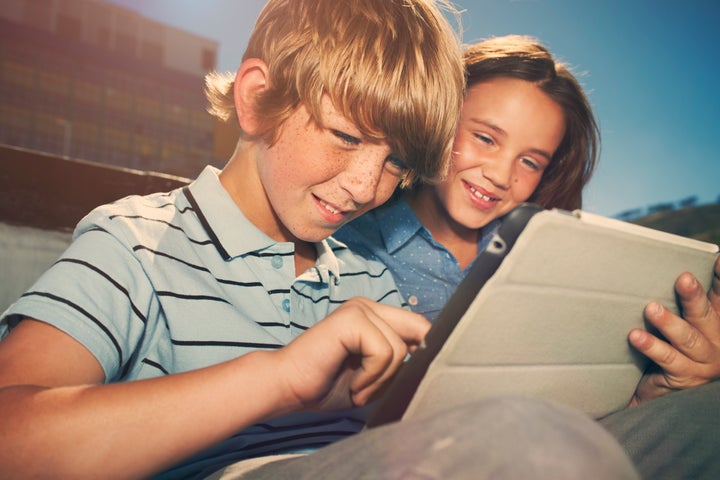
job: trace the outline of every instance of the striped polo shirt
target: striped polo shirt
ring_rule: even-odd
[[[147,378],[191,370],[219,363],[258,349],[279,349],[351,297],[361,296],[392,305],[403,305],[391,275],[383,265],[354,255],[344,245],[331,238],[316,244],[318,258],[314,267],[297,275],[294,269],[294,244],[275,242],[247,220],[219,182],[218,170],[208,166],[191,185],[166,193],[129,197],[95,209],[78,224],[73,243],[55,264],[15,303],[4,313],[0,325],[0,338],[22,317],[32,317],[54,325],[86,346],[103,366],[107,383]],[[362,428],[363,412],[355,410],[336,414],[298,414],[251,427],[193,460],[193,464],[175,472],[186,478],[203,466],[214,467],[240,459],[325,445]]]

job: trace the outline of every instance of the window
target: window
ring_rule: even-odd
[[[27,0],[25,3],[24,20],[28,25],[45,30],[49,30],[50,26],[52,7],[52,0]]]
[[[201,65],[204,71],[209,71],[216,69],[216,51],[205,48],[202,52]]]
[[[82,25],[80,19],[64,14],[60,14],[57,19],[56,29],[58,34],[59,35],[72,40],[81,40],[81,31]]]
[[[105,48],[109,48],[110,44],[110,29],[107,27],[101,27],[97,29],[97,35],[96,39],[98,46]]]
[[[163,60],[163,49],[162,45],[151,42],[143,42],[142,46],[141,57],[143,60],[157,64],[161,64]]]
[[[131,56],[135,56],[136,52],[136,45],[137,43],[136,38],[126,33],[122,33],[118,32],[116,35],[115,50],[121,53]]]

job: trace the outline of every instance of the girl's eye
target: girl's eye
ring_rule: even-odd
[[[522,157],[521,159],[521,163],[532,170],[533,171],[538,171],[542,170],[542,166],[539,163],[532,159],[527,157]]]
[[[485,134],[479,133],[475,133],[475,137],[482,142],[488,145],[494,145],[494,140],[489,136]]]
[[[359,145],[360,143],[360,139],[351,135],[342,132],[337,130],[332,130],[333,134],[340,139],[345,143],[351,145]]]
[[[386,159],[386,164],[391,172],[396,175],[401,176],[406,174],[409,170],[405,161],[401,158],[395,155],[389,155]]]

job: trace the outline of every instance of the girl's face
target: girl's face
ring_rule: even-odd
[[[466,96],[453,147],[453,159],[447,180],[436,186],[435,190],[439,201],[454,222],[468,229],[478,229],[508,212],[529,198],[538,185],[565,133],[565,120],[562,108],[539,88],[527,81],[506,77],[499,77],[470,86]]]

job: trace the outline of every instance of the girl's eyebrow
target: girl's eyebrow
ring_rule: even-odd
[[[499,126],[492,122],[488,120],[473,117],[469,119],[472,123],[484,126],[492,130],[496,133],[503,136],[507,136],[507,132]]]
[[[543,157],[548,161],[548,164],[552,159],[553,155],[541,149],[540,149],[532,148],[534,149],[530,149],[530,152]]]

